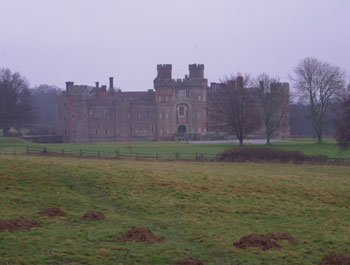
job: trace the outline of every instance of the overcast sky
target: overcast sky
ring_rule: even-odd
[[[153,87],[157,64],[168,63],[173,65],[173,77],[181,78],[188,73],[188,64],[195,63],[205,64],[205,74],[210,82],[219,81],[224,75],[238,72],[256,74],[264,72],[287,81],[288,75],[302,58],[313,56],[339,66],[350,72],[350,0],[344,0],[133,0],[0,0],[0,66],[19,72],[26,76],[32,86],[43,84],[49,84],[64,88],[66,81],[73,81],[78,84],[94,85],[95,80],[107,85],[109,76],[115,76],[115,85],[124,91],[145,90]]]

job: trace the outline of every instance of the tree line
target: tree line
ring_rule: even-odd
[[[283,126],[288,117],[290,124],[291,136],[315,136],[318,143],[322,142],[323,136],[336,136],[339,144],[345,149],[350,147],[350,84],[346,84],[346,72],[339,67],[315,58],[305,58],[298,63],[290,77],[292,85],[291,99],[280,94],[284,92],[275,85],[279,83],[279,78],[270,76],[264,73],[254,78],[247,74],[243,75],[239,74],[226,77],[221,81],[224,85],[220,91],[208,99],[212,103],[208,111],[214,115],[216,120],[225,125],[225,130],[238,138],[242,145],[245,138],[263,126],[268,144],[275,133]],[[10,128],[16,128],[18,133],[23,128],[29,128],[34,134],[47,133],[54,133],[56,120],[56,98],[60,91],[56,86],[42,85],[31,89],[26,78],[19,73],[6,69],[0,69],[0,127],[4,136],[10,136]],[[237,87],[237,79],[243,80]]]
[[[17,134],[21,133],[21,129],[26,128],[33,134],[41,134],[54,133],[56,124],[56,98],[60,91],[58,87],[47,85],[42,85],[32,88],[29,87],[29,83],[26,78],[17,72],[13,72],[9,69],[0,69],[0,129],[2,129],[2,135],[6,137],[11,135],[10,129],[15,127]]]
[[[248,73],[243,76],[239,74],[226,77],[223,81],[224,86],[217,93],[213,93],[209,99],[211,103],[209,109],[215,119],[225,125],[225,130],[236,136],[241,146],[245,138],[263,127],[267,144],[276,131],[280,129],[290,113],[290,122],[292,134],[296,136],[300,132],[305,135],[312,133],[320,144],[327,129],[332,128],[342,150],[350,148],[350,84],[346,85],[346,72],[339,67],[315,58],[305,58],[299,62],[290,78],[294,89],[291,94],[293,99],[288,99],[290,104],[284,100],[283,90],[278,89],[279,78],[274,78],[264,73],[253,79]]]

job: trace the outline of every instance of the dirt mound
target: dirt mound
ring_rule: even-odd
[[[49,208],[45,210],[39,212],[38,214],[50,217],[51,218],[53,218],[59,216],[67,216],[67,214],[58,208],[56,207],[52,207],[54,208]]]
[[[233,243],[233,244],[236,248],[240,248],[245,249],[249,247],[258,247],[263,250],[274,249],[276,249],[281,250],[283,247],[276,243],[276,242],[266,235],[262,234],[251,234],[243,236],[239,241]]]
[[[162,242],[164,241],[164,237],[157,238],[152,232],[151,230],[146,227],[137,227],[133,226],[131,230],[127,231],[121,238],[119,238],[120,241],[143,242]]]
[[[107,220],[103,213],[99,211],[91,211],[93,212],[88,212],[84,214],[81,218],[81,220]]]
[[[172,264],[175,265],[204,265],[204,263],[197,259],[192,257],[188,257],[188,258],[183,259]]]
[[[294,242],[297,240],[294,237],[288,234],[279,232],[272,232],[267,234],[266,235],[266,236],[273,240],[277,241],[281,240],[285,240],[290,242]]]
[[[324,257],[319,265],[350,265],[350,254],[338,253],[332,253]]]
[[[22,218],[24,219],[0,219],[0,231],[11,231],[9,232],[16,230],[27,229],[29,230],[34,227],[42,227],[39,223],[34,220],[30,219]]]

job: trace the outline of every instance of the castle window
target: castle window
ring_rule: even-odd
[[[160,129],[160,135],[164,134],[163,133],[163,129],[161,127]]]
[[[184,106],[180,106],[179,109],[179,114],[180,116],[184,116]]]
[[[199,126],[198,131],[200,134],[201,132],[201,128]]]
[[[175,92],[175,97],[178,98],[179,98],[179,90],[177,88]]]
[[[132,125],[130,125],[129,128],[129,132],[132,133]]]
[[[199,94],[198,98],[198,101],[201,101],[201,96]]]
[[[64,118],[65,122],[67,119],[66,115]]]
[[[209,123],[207,121],[206,126],[206,131],[209,131]]]
[[[87,119],[87,114],[85,112],[85,119]]]
[[[165,116],[167,120],[169,117],[168,111],[167,110]]]
[[[100,124],[99,125],[98,123],[97,128],[100,129]]]
[[[162,113],[160,113],[159,116],[160,119],[162,119]]]
[[[107,136],[108,131],[109,130],[105,129],[105,133]]]
[[[106,121],[108,118],[108,111],[106,110],[104,110],[104,114]]]
[[[64,107],[67,107],[67,103],[65,101],[64,103]]]
[[[73,129],[72,132],[73,136],[75,133],[75,131]]]
[[[65,130],[65,135],[67,135],[67,130]]]
[[[136,113],[136,117],[139,118],[139,110],[137,108]]]
[[[198,114],[198,118],[201,118],[201,112],[199,110]]]
[[[165,101],[168,101],[168,96],[166,96],[165,99]]]
[[[76,117],[74,116],[76,115],[72,114],[72,118]]]
[[[161,96],[159,96],[158,99],[159,102],[161,102]]]
[[[98,129],[97,128],[95,132],[96,132],[97,135],[98,133]]]
[[[186,87],[186,99],[190,98],[189,97],[189,93],[190,95],[189,91],[188,87],[187,89]]]
[[[148,120],[150,116],[150,111],[148,107],[147,109],[147,116]]]
[[[154,131],[154,125],[153,123],[151,128],[152,134]]]

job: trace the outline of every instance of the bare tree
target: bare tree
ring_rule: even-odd
[[[226,77],[223,81],[221,87],[217,91],[213,91],[208,94],[208,102],[209,100],[208,110],[212,119],[220,122],[224,127],[226,131],[235,135],[238,139],[240,145],[243,145],[243,140],[250,134],[256,131],[260,125],[260,118],[258,113],[256,96],[253,89],[251,89],[252,81],[249,75],[242,76],[238,73],[236,76]]]
[[[340,114],[336,122],[336,128],[337,130],[336,135],[337,141],[341,151],[349,150],[350,146],[350,96],[348,96],[342,103],[341,105],[342,109]]]
[[[34,102],[36,107],[37,113],[37,126],[40,127],[35,129],[39,130],[42,129],[51,130],[55,130],[56,124],[56,107],[57,103],[56,100],[60,90],[58,87],[44,84],[45,85],[40,85],[31,90]]]
[[[261,112],[262,120],[264,124],[265,128],[265,132],[267,144],[270,144],[270,140],[279,129],[283,126],[288,125],[289,111],[289,89],[288,84],[284,85],[285,84],[280,83],[278,78],[271,78],[268,74],[263,73],[258,76],[255,81],[255,85],[259,102],[261,108]]]
[[[3,136],[9,136],[9,131],[12,126],[19,127],[29,125],[31,121],[33,121],[35,117],[33,109],[33,105],[30,92],[28,88],[28,84],[24,77],[23,77],[18,73],[13,73],[8,69],[0,69],[0,126],[3,130]]]
[[[326,113],[333,99],[343,91],[345,83],[345,72],[338,67],[314,58],[306,58],[301,60],[295,69],[292,79],[300,97],[303,100],[308,100],[310,105],[311,115],[313,123],[313,127],[317,138],[318,143],[322,143],[323,130],[326,120]]]

